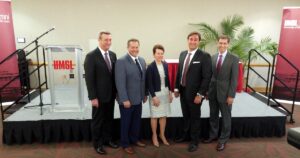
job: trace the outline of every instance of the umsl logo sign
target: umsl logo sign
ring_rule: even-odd
[[[54,60],[53,62],[53,66],[55,70],[67,70],[74,69],[73,66],[72,60]]]
[[[284,28],[289,28],[296,29],[294,28],[299,29],[300,27],[300,21],[299,23],[300,20],[292,19],[294,20],[285,20],[284,23]]]
[[[9,15],[5,14],[0,14],[0,23],[10,23],[10,19]]]

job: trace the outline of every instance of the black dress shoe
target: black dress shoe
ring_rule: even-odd
[[[178,137],[180,138],[176,138],[174,141],[177,143],[180,143],[185,141],[186,140],[182,137]]]
[[[108,153],[105,151],[103,146],[98,146],[100,147],[96,148],[96,152],[99,154],[104,155]]]
[[[217,140],[217,138],[208,138],[210,139],[206,139],[202,141],[205,145],[206,144],[212,143],[212,142]]]
[[[118,144],[111,141],[109,141],[108,143],[108,147],[109,145],[110,147],[115,149],[119,148],[119,145]]]
[[[218,143],[217,147],[216,148],[217,151],[221,151],[225,149],[225,143]]]
[[[193,152],[197,150],[198,149],[198,145],[193,143],[191,143],[190,145],[189,143],[188,150],[189,152]]]
[[[178,139],[177,137],[174,141],[177,143],[180,143],[185,141],[185,137],[180,137]]]

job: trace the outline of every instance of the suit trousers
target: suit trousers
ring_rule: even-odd
[[[129,147],[130,143],[135,143],[138,141],[139,137],[141,121],[142,108],[142,104],[137,104],[139,105],[131,105],[131,107],[129,108],[125,108],[124,105],[119,105],[120,109],[121,119],[121,136],[120,143],[123,148]]]
[[[222,121],[221,134],[219,138],[219,143],[226,143],[230,137],[231,131],[231,113],[232,105],[228,105],[227,103],[222,103],[218,101],[215,99],[211,99],[209,100],[210,112],[210,132],[209,137],[212,138],[216,138],[218,137],[219,129],[219,111],[221,111]]]
[[[180,99],[182,112],[183,116],[184,124],[184,133],[183,137],[185,137],[188,135],[188,131],[189,132],[191,140],[191,143],[196,144],[198,144],[200,132],[201,118],[200,119],[201,113],[201,107],[202,101],[200,104],[196,104],[192,101],[188,101],[186,98],[186,91],[184,87],[181,87],[181,92]]]
[[[98,108],[94,107],[92,109],[92,118],[91,123],[92,135],[92,139],[94,148],[96,148],[102,145],[107,142],[111,141],[112,137],[112,127],[114,112],[114,105],[115,101],[113,100],[107,103],[102,103],[101,100],[97,99],[99,100],[99,106]]]

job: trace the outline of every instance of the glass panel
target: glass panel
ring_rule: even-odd
[[[80,47],[76,46],[48,46],[47,49],[48,54],[49,78],[50,84],[51,100],[52,108],[53,112],[79,112],[84,110],[84,104],[83,102],[84,94],[82,90],[82,71],[83,69],[81,59],[82,55],[82,51]]]

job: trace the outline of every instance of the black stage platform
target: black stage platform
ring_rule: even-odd
[[[44,143],[71,141],[91,141],[91,130],[90,126],[91,114],[91,106],[86,98],[84,108],[74,107],[70,101],[67,105],[59,104],[54,107],[50,106],[45,106],[43,109],[44,115],[40,115],[40,108],[22,108],[4,120],[3,127],[3,142],[8,145],[17,144],[25,144],[37,142]],[[237,94],[232,110],[232,128],[231,137],[280,137],[284,136],[286,131],[285,127],[286,121],[286,115],[267,105],[252,95],[243,92]],[[174,99],[171,105],[171,114],[167,120],[166,135],[170,140],[180,135],[183,131],[183,122],[179,99]],[[149,108],[149,104],[147,101],[143,106],[141,133],[141,139],[151,139],[150,117]],[[201,138],[208,137],[209,129],[209,110],[208,101],[205,100],[201,108]],[[119,138],[120,125],[119,120],[120,115],[118,105],[116,102],[115,109],[113,135],[116,140]],[[48,89],[43,94],[44,103],[50,103],[50,93]],[[33,101],[25,106],[35,105],[39,103],[39,98],[35,98]],[[55,94],[66,94],[65,90],[58,91]],[[67,97],[62,97],[61,99],[67,100],[72,98],[72,96]]]

